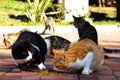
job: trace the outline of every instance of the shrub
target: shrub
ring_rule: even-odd
[[[28,4],[28,6],[26,6],[24,11],[21,11],[24,12],[28,19],[30,19],[30,21],[34,22],[38,21],[42,21],[45,14],[45,12],[49,5],[50,2],[51,4],[51,0],[36,0],[30,1],[32,0],[27,0]],[[21,12],[19,12],[15,15],[18,16]]]

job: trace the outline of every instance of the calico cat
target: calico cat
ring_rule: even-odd
[[[52,17],[48,17],[45,22],[45,28],[43,32],[41,33],[44,34],[45,34],[47,30],[48,28],[49,30],[49,32],[50,34],[55,33],[55,22],[53,18]]]
[[[73,24],[78,30],[79,37],[79,41],[87,38],[87,39],[91,39],[92,40],[97,44],[98,44],[98,38],[97,31],[94,26],[92,26],[89,22],[85,21],[83,17],[77,17],[73,16],[74,19]],[[113,53],[120,52],[120,50],[116,49],[111,49],[103,48],[105,53]],[[105,57],[108,58],[108,56]]]
[[[48,53],[52,56],[50,57],[54,57],[54,55],[52,51],[53,49],[62,50],[66,51],[68,48],[71,42],[68,40],[62,37],[56,35],[52,35],[52,36],[45,37],[44,39],[47,45]]]
[[[54,63],[54,69],[55,71],[66,72],[76,72],[82,70],[82,74],[88,75],[89,74],[98,69],[103,62],[104,58],[104,56],[103,49],[101,48],[95,43],[90,39],[84,39],[82,40],[81,40],[77,42],[71,43],[67,51],[55,50],[54,48],[53,52],[55,56],[53,61]]]
[[[32,67],[36,67],[40,69],[40,70],[45,69],[44,60],[45,60],[45,56],[47,52],[47,46],[43,38],[39,35],[35,33],[27,31],[23,31],[25,32],[22,32],[14,44],[13,43],[12,49],[12,53],[13,59],[14,59],[16,64],[20,70],[28,70]]]

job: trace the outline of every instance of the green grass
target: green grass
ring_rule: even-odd
[[[1,8],[0,15],[0,24],[1,26],[8,25],[12,25],[16,24],[17,25],[21,24],[21,21],[13,19],[10,18],[9,15],[14,14],[15,14],[19,11],[22,10],[22,9],[24,5],[22,2],[20,2],[13,0],[0,0],[0,4],[3,4],[1,5],[0,6],[0,10]],[[19,4],[18,5],[18,3],[19,3]],[[19,8],[18,9],[18,7],[19,7]]]
[[[19,16],[18,17],[14,16],[19,12],[24,10],[26,5],[28,4],[25,2],[20,1],[16,0],[0,0],[0,4],[3,4],[1,5],[0,6],[0,26],[35,26],[44,25],[44,22],[38,22],[34,23],[29,21],[28,20],[23,13]],[[94,7],[90,7],[90,10],[92,14],[91,15],[92,18],[94,18],[94,24],[101,25],[111,25],[119,23],[115,20],[116,14],[116,8],[110,7],[112,8],[102,8]],[[71,25],[70,22],[57,22],[56,25]]]
[[[94,18],[93,22],[94,20],[94,24],[99,25],[114,25],[119,23],[116,19],[116,8],[114,7],[107,7],[103,8],[95,7],[90,7],[89,9],[91,13],[91,16],[90,17]]]
[[[90,5],[89,10],[92,12],[96,12],[100,14],[100,13],[105,14],[106,14],[106,17],[115,18],[116,16],[116,7],[105,7],[101,8],[97,7],[91,7]]]
[[[114,20],[110,21],[112,20],[107,21],[101,20],[103,21],[94,21],[94,24],[97,25],[118,25],[120,23],[118,21]]]

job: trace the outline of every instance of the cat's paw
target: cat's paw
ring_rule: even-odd
[[[38,68],[41,70],[46,69],[46,66],[42,63],[38,65]]]
[[[93,72],[91,69],[89,70],[84,70],[83,69],[82,74],[87,75],[88,75]]]
[[[82,74],[87,75],[88,75],[90,74],[89,70],[84,70],[83,69]]]
[[[20,72],[21,70],[17,68],[16,69],[12,69],[12,72]]]
[[[94,72],[90,69],[89,72],[90,73]]]

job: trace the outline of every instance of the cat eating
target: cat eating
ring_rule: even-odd
[[[74,19],[73,24],[78,30],[79,40],[79,41],[85,39],[89,39],[93,40],[97,45],[98,43],[98,38],[97,31],[93,25],[92,25],[82,17],[77,17],[73,16]],[[105,53],[116,53],[120,52],[120,50],[116,49],[110,49],[103,47]],[[109,58],[109,57],[105,55],[105,59]]]
[[[23,31],[15,42],[12,47],[11,54],[12,52],[12,56],[19,71],[22,70],[28,70],[36,68],[36,67],[40,70],[42,70],[46,68],[46,66],[44,64],[45,58],[47,51],[47,46],[44,40],[41,36],[36,33],[31,32],[27,31],[24,31],[24,33]]]
[[[55,71],[64,72],[76,72],[82,70],[82,74],[88,75],[99,68],[102,63],[103,63],[104,57],[103,49],[101,48],[94,42],[90,39],[84,39],[82,40],[77,42],[71,43],[67,51],[53,50],[54,55],[55,55],[53,60],[54,64],[54,69]]]

